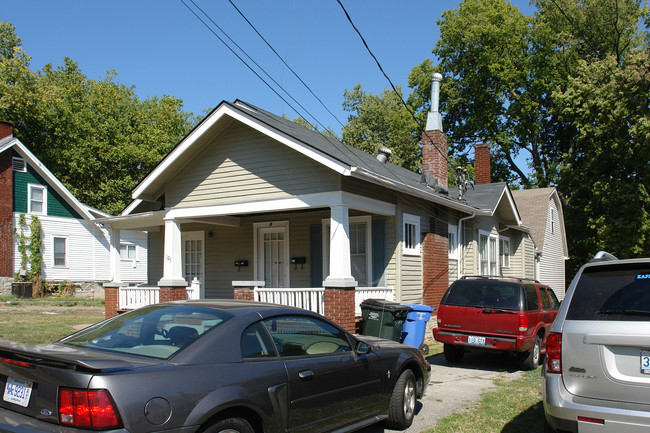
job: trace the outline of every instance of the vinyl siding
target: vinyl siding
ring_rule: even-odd
[[[106,281],[111,278],[110,265],[109,236],[107,232],[97,227],[94,223],[78,219],[47,216],[38,216],[42,226],[43,242],[42,250],[43,260],[43,275],[46,281],[60,281],[65,280],[78,282],[95,281]],[[147,259],[145,233],[124,231],[120,234],[136,246],[138,257],[134,267],[132,261],[125,261],[121,263],[122,282],[146,283]],[[54,237],[66,239],[66,266],[54,266]],[[17,243],[14,241],[14,272],[19,272],[21,259]],[[26,215],[25,236],[31,236],[29,225],[32,216]],[[20,214],[14,213],[14,224],[18,228]]]
[[[423,208],[409,205],[401,205],[399,209],[398,217],[400,222],[397,228],[398,253],[400,254],[399,270],[399,293],[396,300],[400,302],[415,303],[422,303],[422,294],[423,280],[422,269],[423,265],[422,258],[422,252],[418,255],[412,255],[404,254],[403,236],[404,228],[403,218],[405,214],[409,214],[419,216],[420,224],[419,232],[420,238],[420,247],[423,241],[422,234],[429,231],[429,216]]]
[[[70,218],[81,218],[81,216],[69,206],[67,202],[48,185],[43,178],[36,173],[28,164],[26,172],[13,172],[14,198],[14,212],[21,213],[27,213],[28,207],[28,184],[35,184],[47,187],[47,215],[50,216]]]
[[[207,145],[203,152],[169,181],[166,190],[167,207],[177,207],[223,204],[228,203],[292,197],[303,194],[333,191],[339,189],[339,177],[336,173],[282,144],[277,142],[262,134],[236,122]]]
[[[458,274],[458,260],[453,259],[449,259],[449,284],[453,283],[457,278]]]
[[[561,228],[561,224],[559,220],[559,213],[556,204],[554,200],[550,200],[549,205],[547,221],[545,231],[543,249],[539,264],[539,281],[553,288],[557,296],[560,300],[564,298],[565,290],[565,266]],[[553,209],[555,221],[554,230],[552,230],[551,221],[551,209]]]

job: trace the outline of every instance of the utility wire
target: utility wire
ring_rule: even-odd
[[[421,124],[415,116],[412,110],[408,107],[401,94],[397,91],[396,87],[386,73],[377,58],[369,47],[365,39],[352,20],[349,14],[340,0],[336,0],[342,9],[347,19],[360,38],[365,47],[392,88],[394,92],[398,97],[407,111],[411,116],[417,125],[421,127]],[[448,155],[445,155],[437,146],[433,146],[447,162],[448,160]],[[423,127],[423,133],[433,142],[432,138]]]
[[[331,116],[335,118],[339,125],[344,126],[342,122],[338,118],[324,103],[301,78],[285,61],[277,52],[273,47],[256,28],[249,20],[234,3],[232,0],[229,0],[230,3],[235,9],[249,25],[266,44],[271,50],[294,75],[303,85],[319,102],[327,111]]]
[[[285,89],[276,80],[271,77],[269,73],[247,54],[245,50],[234,41],[211,17],[192,0],[189,1],[218,29],[254,64],[277,86],[310,116],[321,128],[326,129],[326,127]],[[301,117],[306,120],[306,116],[305,116],[291,104],[263,78],[238,54],[191,8],[184,0],[180,0],[186,7],[217,38],[247,67],[268,87]]]

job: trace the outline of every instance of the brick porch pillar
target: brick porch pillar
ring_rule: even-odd
[[[187,300],[187,286],[160,286],[160,303],[167,302],[183,300]]]
[[[238,300],[254,301],[254,291],[255,287],[265,287],[265,281],[232,281],[233,288],[234,290],[233,295],[233,299]]]
[[[324,293],[324,315],[329,319],[351,333],[355,333],[356,329],[355,316],[355,296],[356,286],[352,287],[326,287]]]
[[[119,307],[119,289],[124,284],[120,283],[112,283],[111,282],[103,284],[105,295],[105,318],[107,319],[118,315]]]

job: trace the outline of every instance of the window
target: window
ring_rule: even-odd
[[[47,201],[46,203],[47,195],[47,191],[44,186],[38,185],[28,184],[28,213],[46,215],[47,213]]]
[[[498,275],[497,256],[497,236],[487,232],[479,231],[479,273],[483,275]]]
[[[555,209],[551,208],[550,211],[550,226],[551,234],[554,234],[555,232]]]
[[[136,260],[136,246],[131,244],[126,244],[122,243],[121,245],[120,243],[120,256],[122,260]]]
[[[351,276],[358,282],[358,287],[368,287],[372,280],[371,274],[372,268],[372,250],[371,237],[372,221],[370,216],[362,216],[358,217],[350,217],[349,222],[349,231]],[[323,280],[329,275],[330,233],[330,220],[323,220],[323,230],[322,234],[323,244]]]
[[[25,160],[22,158],[13,157],[12,160],[12,167],[13,171],[20,172],[26,172],[26,167]]]
[[[458,247],[457,230],[457,226],[453,225],[448,225],[448,246],[449,258],[454,259],[458,259]]]
[[[509,238],[505,237],[499,237],[499,263],[501,267],[506,268],[510,268],[510,242]]]
[[[53,237],[54,262],[54,266],[66,266],[66,248],[67,250],[66,242],[66,238],[58,237]]]
[[[313,317],[299,316],[282,316],[264,320],[263,324],[271,336],[278,352],[282,357],[297,356],[315,356],[334,353],[351,351],[350,345],[344,332],[330,324]]]
[[[420,217],[418,216],[404,213],[403,216],[403,253],[407,255],[420,255]]]
[[[275,357],[275,347],[266,330],[258,323],[250,326],[242,333],[241,342],[241,350],[243,358],[262,358]]]

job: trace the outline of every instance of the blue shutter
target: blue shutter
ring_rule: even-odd
[[[371,261],[372,267],[372,287],[381,287],[386,285],[386,276],[385,272],[386,268],[385,258],[386,242],[386,222],[383,220],[377,220],[372,222],[372,257]]]
[[[311,287],[322,287],[323,278],[322,259],[322,224],[314,224],[310,226],[310,281]]]

